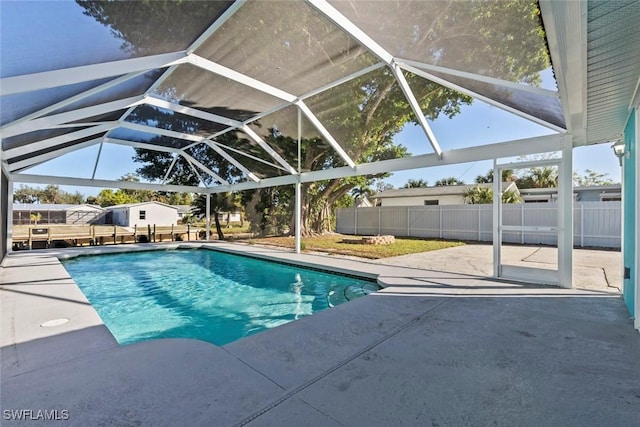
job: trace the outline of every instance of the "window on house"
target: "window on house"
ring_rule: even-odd
[[[424,205],[427,206],[439,205],[439,200],[424,200]]]
[[[139,219],[141,220],[145,220],[146,218],[146,211],[144,210],[140,210],[139,213]]]

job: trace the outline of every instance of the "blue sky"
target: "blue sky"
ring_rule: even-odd
[[[467,146],[487,144],[550,134],[554,133],[546,128],[487,104],[477,101],[471,105],[463,107],[462,113],[452,119],[441,118],[430,124],[435,135],[444,151]],[[425,179],[431,186],[439,179],[446,177],[454,177],[471,184],[476,176],[485,174],[492,166],[492,161],[478,161],[478,162],[397,172],[383,181],[398,187],[404,185],[408,179]],[[613,154],[609,144],[601,144],[573,149],[574,170],[581,174],[587,169],[606,174],[615,182],[620,182],[621,170],[618,160]],[[408,147],[411,154],[420,154],[430,152],[431,148],[421,128],[414,126],[407,126],[397,137],[398,142]]]

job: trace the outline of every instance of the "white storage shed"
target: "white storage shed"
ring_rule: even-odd
[[[178,210],[176,207],[158,202],[153,201],[147,202],[118,205],[107,207],[112,224],[126,227],[143,226],[151,225],[166,226],[177,224],[178,218]]]

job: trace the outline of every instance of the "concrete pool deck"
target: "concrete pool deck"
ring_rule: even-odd
[[[640,418],[640,339],[615,288],[617,252],[575,250],[576,284],[586,289],[567,289],[491,280],[482,263],[488,249],[481,245],[373,262],[224,243],[207,243],[215,248],[379,278],[388,287],[377,293],[221,347],[194,340],[166,339],[119,347],[55,256],[151,248],[152,244],[25,252],[6,256],[0,275],[2,385],[0,391],[3,425],[12,425],[5,410],[17,411],[24,417],[38,417],[38,409],[68,420],[58,425],[224,425],[277,426],[303,424],[314,426],[461,425],[596,425],[619,426],[638,425]],[[547,263],[550,258],[548,248],[518,247],[507,255],[507,262]],[[40,327],[43,321],[71,319],[60,326]],[[159,248],[196,247],[202,244],[156,244]]]

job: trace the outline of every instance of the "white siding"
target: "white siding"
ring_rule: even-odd
[[[128,227],[146,227],[149,225],[168,226],[177,224],[178,218],[178,212],[176,208],[158,203],[151,202],[137,205],[124,205],[107,208],[112,215],[112,224]],[[145,212],[144,219],[140,219],[141,210]]]
[[[425,200],[435,200],[439,201],[439,205],[455,205],[464,204],[464,195],[442,195],[440,196],[423,196],[401,197],[380,198],[381,206],[387,207],[390,206],[423,206]]]
[[[168,226],[177,223],[178,218],[177,209],[159,204],[150,203],[141,205],[131,206],[129,210],[128,226],[146,227],[148,225]],[[140,219],[141,210],[145,212],[145,219]]]

